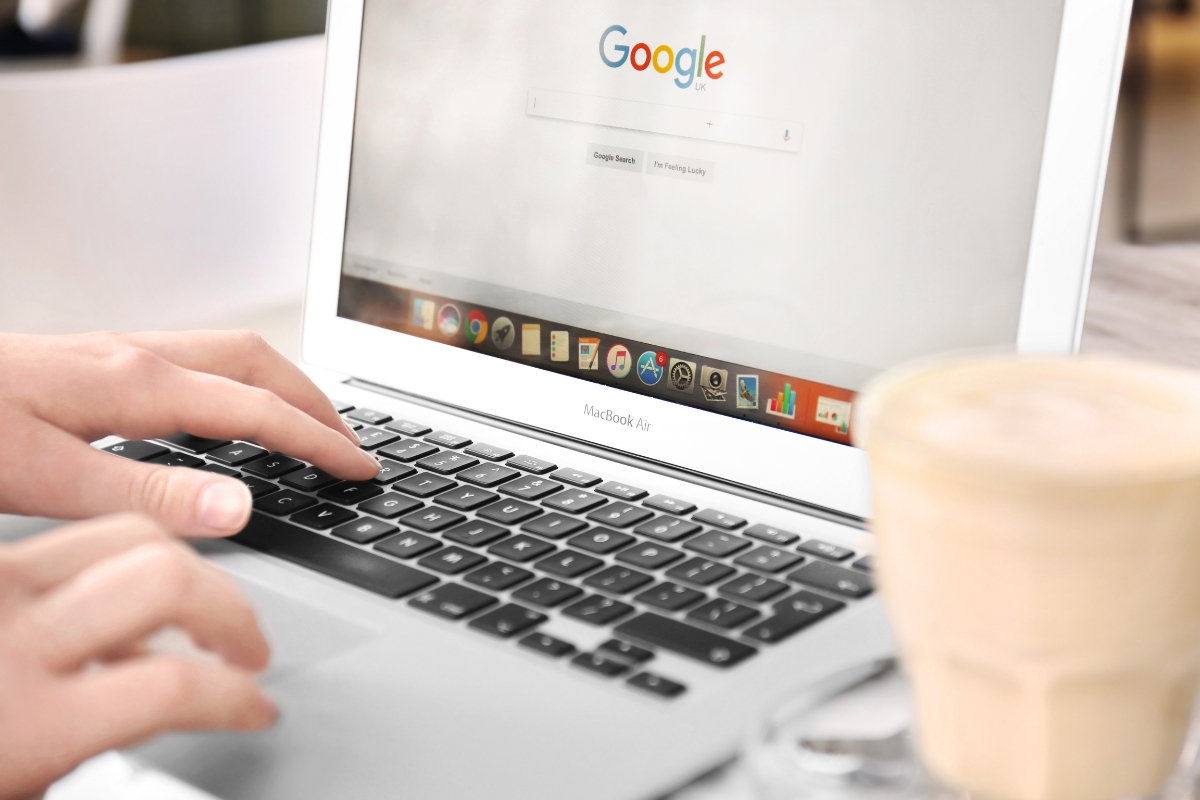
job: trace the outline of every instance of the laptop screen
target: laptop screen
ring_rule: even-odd
[[[365,0],[339,316],[507,360],[806,435],[847,443],[854,394],[874,373],[908,359],[940,351],[1015,343],[1063,1],[964,3],[958,0],[792,0],[593,2],[554,0]],[[519,369],[497,391],[521,392]]]

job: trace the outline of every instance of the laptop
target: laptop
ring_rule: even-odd
[[[894,648],[871,573],[870,492],[866,456],[852,445],[855,396],[881,370],[934,353],[977,347],[1072,352],[1079,339],[1129,12],[1129,0],[1014,0],[999,5],[931,0],[614,2],[331,0],[320,153],[303,340],[303,362],[385,468],[376,481],[353,485],[247,442],[208,442],[185,435],[123,448],[123,454],[185,462],[244,477],[257,499],[252,522],[232,540],[197,545],[242,583],[276,650],[266,683],[283,713],[266,734],[174,734],[142,748],[139,756],[227,800],[340,797],[625,800],[660,797],[729,759],[783,697],[819,692]]]

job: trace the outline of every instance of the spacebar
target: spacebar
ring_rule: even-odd
[[[272,517],[254,513],[243,531],[232,537],[232,541],[255,550],[287,560],[390,598],[398,598],[438,582],[436,578],[424,572],[363,551]]]
[[[756,648],[656,614],[645,613],[617,626],[614,632],[621,635],[720,667],[730,667],[757,653]]]

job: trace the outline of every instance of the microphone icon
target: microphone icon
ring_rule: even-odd
[[[785,132],[783,136],[783,140],[786,142],[790,140],[790,130],[785,128]]]

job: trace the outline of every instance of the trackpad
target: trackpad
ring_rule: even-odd
[[[291,675],[297,671],[364,644],[377,636],[377,632],[357,622],[333,614],[309,604],[282,594],[262,584],[239,575],[234,576],[243,592],[254,608],[259,622],[271,647],[271,659],[269,667],[262,677],[263,682],[270,683]]]

